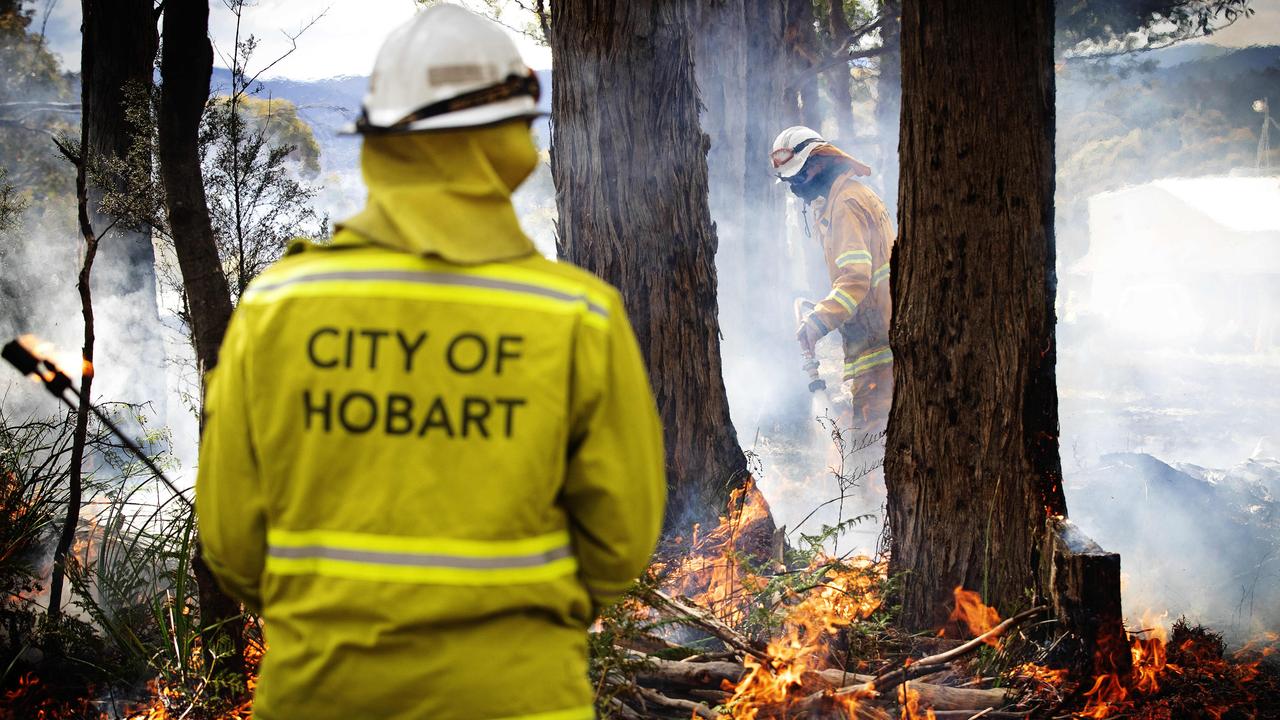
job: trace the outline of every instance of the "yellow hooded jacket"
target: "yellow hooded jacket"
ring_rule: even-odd
[[[894,234],[883,203],[871,189],[856,179],[861,172],[856,169],[842,175],[835,180],[825,202],[817,204],[817,235],[823,249],[832,287],[828,295],[817,303],[814,314],[826,331],[839,329],[843,338],[845,357],[844,380],[854,379],[893,362],[888,338],[891,310],[889,290],[890,263]]]
[[[533,168],[537,156],[525,125],[517,121],[483,129],[367,138],[361,158],[370,197],[365,211],[340,226],[331,246],[298,245],[251,284],[236,310],[208,386],[196,500],[204,557],[224,588],[265,618],[268,648],[260,668],[254,718],[367,718],[585,720],[593,717],[586,667],[586,631],[598,607],[617,599],[646,565],[660,530],[665,494],[660,425],[640,354],[618,292],[589,273],[544,259],[520,230],[508,196]]]

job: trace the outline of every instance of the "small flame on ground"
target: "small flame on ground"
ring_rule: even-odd
[[[1000,614],[993,608],[984,604],[977,592],[966,590],[961,586],[955,586],[954,591],[955,607],[948,619],[947,625],[937,634],[944,637],[947,626],[963,624],[974,637],[980,636],[993,628],[1001,622]],[[999,638],[990,638],[983,641],[992,647],[1000,648]]]

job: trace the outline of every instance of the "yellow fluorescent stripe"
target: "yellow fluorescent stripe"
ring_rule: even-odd
[[[872,278],[874,287],[884,280],[888,278],[890,270],[890,265],[886,263],[876,270],[873,274]]]
[[[316,530],[306,531],[290,531],[271,529],[267,535],[267,544],[271,546],[292,547],[324,546],[344,549],[377,552],[451,555],[463,557],[502,557],[537,554],[568,546],[571,538],[566,530],[533,537],[507,540],[473,540],[403,536]]]
[[[840,255],[837,259],[836,263],[837,267],[844,267],[852,265],[861,264],[872,265],[872,257],[868,251],[851,251]]]
[[[842,305],[851,313],[855,311],[857,304],[850,295],[843,291],[835,288],[828,297],[834,300]]]
[[[571,295],[581,295],[601,307],[610,307],[608,298],[583,286],[549,274],[530,270],[505,263],[497,263],[475,266],[457,266],[404,253],[364,252],[357,250],[345,250],[331,255],[319,254],[299,258],[298,262],[274,266],[257,279],[256,285],[274,284],[316,273],[371,270],[417,271],[479,277],[522,283],[547,288]]]
[[[563,710],[498,718],[493,720],[594,720],[596,716],[593,705],[580,707]]]
[[[286,285],[277,289],[255,290],[245,294],[243,301],[251,303],[282,297],[319,297],[339,295],[345,297],[389,297],[444,301],[481,303],[516,309],[537,309],[556,314],[572,315],[581,313],[585,323],[600,329],[608,329],[608,319],[592,312],[584,312],[583,304],[511,291],[472,287],[441,286],[385,280],[365,281],[333,280]]]
[[[883,348],[879,350],[864,354],[854,361],[845,364],[845,374],[857,374],[867,369],[892,362],[892,354],[890,348]]]
[[[539,566],[516,568],[496,568],[476,569],[395,565],[324,558],[284,558],[268,555],[265,564],[266,572],[279,575],[311,575],[381,582],[397,582],[425,584],[477,586],[508,585],[549,581],[576,573],[578,565],[575,557],[565,557]]]

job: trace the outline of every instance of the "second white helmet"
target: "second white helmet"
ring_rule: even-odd
[[[451,129],[486,125],[510,119],[534,117],[545,114],[536,108],[540,92],[536,74],[528,68],[511,38],[498,25],[459,6],[441,2],[422,11],[389,35],[380,48],[359,119],[352,129],[363,134]]]
[[[792,126],[782,131],[775,140],[770,155],[771,163],[775,174],[782,179],[793,177],[802,169],[814,149],[828,143],[819,133],[805,126]]]

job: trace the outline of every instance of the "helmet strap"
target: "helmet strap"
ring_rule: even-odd
[[[369,123],[367,108],[362,108],[361,114],[356,123],[356,131],[365,134],[376,134],[408,131],[413,123],[429,118],[473,108],[521,96],[531,96],[536,102],[540,96],[540,85],[535,72],[531,71],[526,75],[511,75],[503,82],[459,95],[423,106],[390,125],[383,127],[374,126]]]

